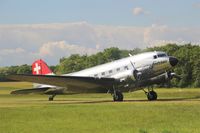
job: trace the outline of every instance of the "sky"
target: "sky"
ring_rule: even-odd
[[[0,0],[0,66],[6,66],[26,64],[30,64],[35,60],[41,58],[45,60],[50,65],[55,65],[59,63],[59,59],[63,57],[67,57],[72,54],[86,54],[91,55],[110,47],[117,47],[124,49],[144,48],[149,47],[163,45],[167,43],[178,43],[180,44],[191,43],[195,45],[200,45],[200,0],[170,0],[172,1],[160,0],[79,0]]]

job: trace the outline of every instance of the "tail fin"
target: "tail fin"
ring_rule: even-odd
[[[32,64],[32,74],[35,75],[52,75],[53,73],[45,62],[41,59],[37,60]]]

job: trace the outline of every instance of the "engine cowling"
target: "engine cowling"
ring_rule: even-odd
[[[115,77],[113,78],[120,79],[121,81],[125,81],[127,78],[131,78],[134,82],[136,79],[133,73],[135,72],[132,70],[128,70],[123,72],[122,72],[112,76]]]
[[[174,78],[175,73],[167,72],[165,73],[164,73],[155,77],[151,78],[147,80],[142,81],[140,84],[142,87],[143,84],[147,86],[147,85],[158,84],[165,83],[172,79],[173,78]]]

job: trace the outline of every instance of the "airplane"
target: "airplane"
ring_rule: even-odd
[[[110,93],[113,97],[113,101],[123,101],[124,97],[122,92],[130,92],[140,90],[144,91],[149,101],[157,100],[157,94],[151,86],[155,84],[159,84],[168,82],[173,78],[179,78],[179,76],[170,71],[178,64],[178,59],[172,56],[168,56],[167,53],[160,51],[153,51],[151,52],[146,52],[135,55],[134,56],[129,53],[129,57],[124,58],[117,60],[104,64],[89,68],[76,72],[60,75],[56,75],[51,71],[46,63],[41,59],[35,61],[32,65],[32,75],[7,75],[7,79],[22,81],[26,81],[36,83],[32,89],[17,90],[10,93],[13,94],[38,93],[38,92],[50,95],[49,97],[49,101],[52,101],[56,95],[63,94],[91,93]],[[148,87],[148,92],[143,88]]]

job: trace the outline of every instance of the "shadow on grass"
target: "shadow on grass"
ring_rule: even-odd
[[[196,101],[200,101],[200,96],[194,96],[196,97],[183,98],[178,98],[164,99],[159,99],[156,101],[191,101],[189,100]]]
[[[89,101],[83,100],[56,100],[52,101],[52,104],[91,104],[106,103],[122,103],[133,102],[131,103],[138,102],[163,102],[161,101],[165,102],[178,101],[200,101],[200,96],[195,96],[197,97],[187,98],[171,98],[163,99],[159,99],[155,101],[149,101],[145,99],[139,100],[136,99],[132,100],[125,100],[122,102],[113,102],[113,100],[99,100],[93,101],[91,100],[92,101],[87,100]]]
[[[104,100],[92,101],[78,100],[56,100],[51,102],[53,103],[51,104],[89,104],[104,103],[110,103],[114,101],[110,100]]]

